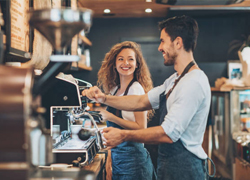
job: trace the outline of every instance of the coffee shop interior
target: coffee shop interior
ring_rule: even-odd
[[[195,61],[208,77],[211,88],[211,106],[204,136],[203,147],[208,156],[213,160],[216,168],[215,177],[210,179],[233,180],[249,180],[250,174],[250,51],[250,5],[250,0],[101,0],[1,0],[0,27],[0,157],[0,180],[73,179],[111,179],[110,155],[103,145],[101,129],[106,127],[98,110],[105,109],[105,105],[91,101],[80,94],[84,89],[97,85],[97,75],[105,55],[113,45],[125,41],[133,41],[139,44],[150,71],[154,87],[161,85],[167,78],[175,72],[173,66],[164,66],[162,53],[157,50],[160,43],[160,32],[158,28],[158,23],[170,17],[184,15],[192,17],[199,23],[199,34],[194,55]],[[144,144],[145,148],[149,151],[155,170],[157,167],[158,145]],[[159,125],[159,111],[155,110],[154,116],[148,123],[148,127]],[[213,165],[209,163],[209,171],[213,173]]]

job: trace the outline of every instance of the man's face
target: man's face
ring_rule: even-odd
[[[165,66],[169,66],[174,65],[176,60],[177,54],[177,53],[174,47],[174,43],[172,42],[170,37],[165,31],[165,29],[164,28],[161,32],[160,40],[161,42],[158,48],[158,51],[162,52],[164,60],[164,64]]]

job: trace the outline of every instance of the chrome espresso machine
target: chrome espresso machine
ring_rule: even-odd
[[[50,88],[44,95],[45,97],[42,102],[42,106],[46,108],[48,113],[44,113],[46,119],[50,119],[50,127],[53,144],[53,152],[55,156],[56,163],[66,163],[70,164],[73,160],[75,166],[77,164],[81,166],[91,163],[91,162],[98,151],[103,148],[101,134],[95,121],[101,121],[101,116],[95,111],[88,111],[87,98],[81,96],[81,91],[92,86],[91,84],[82,80],[74,78],[73,76],[64,74],[65,73],[60,73],[56,77],[54,83]],[[86,120],[91,120],[91,124],[94,124],[94,129],[89,129],[84,126]]]
[[[102,141],[100,132],[92,115],[87,110],[87,99],[81,96],[81,92],[84,88],[88,88],[91,84],[79,85],[80,80],[67,76],[62,73],[71,63],[80,59],[78,56],[63,54],[63,48],[70,43],[72,38],[82,30],[88,31],[91,25],[92,17],[92,11],[88,9],[73,9],[66,8],[62,9],[44,9],[29,11],[30,18],[29,22],[31,26],[37,29],[52,45],[54,49],[54,53],[50,57],[50,64],[45,68],[40,76],[35,76],[33,68],[26,68],[8,67],[0,64],[0,130],[1,134],[0,139],[0,179],[30,180],[47,179],[94,179],[96,178],[93,172],[83,170],[78,167],[67,169],[54,169],[50,165],[54,163],[69,163],[75,166],[82,166],[90,162],[98,151],[102,148]],[[91,120],[95,128],[91,129],[82,128],[83,119],[87,118]]]

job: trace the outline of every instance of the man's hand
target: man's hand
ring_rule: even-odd
[[[125,141],[125,135],[124,137],[123,132],[124,130],[117,129],[119,128],[107,127],[109,128],[104,128],[103,131],[104,141],[104,145],[108,148],[106,149],[110,149],[114,147],[115,147]]]
[[[106,99],[106,95],[103,93],[102,92],[97,86],[93,86],[95,87],[91,87],[88,89],[83,90],[82,93],[83,96],[87,96],[89,99],[99,103],[104,103]]]

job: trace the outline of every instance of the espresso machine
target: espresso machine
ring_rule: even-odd
[[[1,179],[11,179],[20,180],[27,179],[31,180],[46,179],[95,179],[94,173],[88,171],[84,171],[77,167],[69,169],[54,169],[50,167],[51,164],[59,162],[70,163],[65,158],[69,154],[76,154],[71,161],[75,158],[79,161],[79,165],[83,165],[87,162],[91,162],[96,152],[102,148],[101,135],[93,117],[86,110],[87,99],[80,96],[81,92],[78,83],[56,75],[65,70],[70,63],[81,59],[77,56],[63,54],[63,48],[70,43],[72,38],[82,30],[88,31],[91,25],[92,11],[88,9],[65,9],[45,9],[29,11],[30,18],[29,23],[41,33],[52,45],[54,49],[54,53],[50,57],[50,64],[45,68],[40,76],[35,76],[33,68],[19,68],[0,65],[0,130],[1,134],[0,139],[0,175]],[[64,91],[62,97],[54,95],[55,99],[59,98],[58,103],[54,104],[55,100],[43,105],[43,98],[50,93],[54,93],[51,87],[58,82],[65,85],[66,88],[73,87],[70,97]],[[72,122],[83,116],[87,116],[95,126],[91,131],[80,127]],[[78,149],[67,149],[61,148],[63,143],[68,142],[70,138],[82,143],[82,146]],[[74,117],[68,120],[64,129],[65,122],[58,122],[53,118],[63,112],[68,117]],[[48,129],[48,122],[52,124]],[[46,117],[46,113],[49,113],[49,118]],[[62,143],[62,139],[67,141]],[[82,160],[78,159],[80,155]],[[85,140],[81,142],[80,139]]]
[[[47,115],[50,119],[50,125],[51,133],[53,144],[53,151],[52,151],[55,156],[56,163],[66,163],[70,164],[74,160],[79,166],[83,166],[89,164],[93,159],[98,151],[103,148],[101,134],[99,129],[93,116],[98,117],[98,114],[94,111],[88,111],[87,98],[81,96],[81,91],[92,86],[91,84],[82,80],[74,78],[73,76],[62,73],[55,77],[55,82],[46,93],[44,93],[45,99],[42,103],[42,107],[46,107],[47,111]],[[86,120],[90,120],[92,125],[94,125],[94,129],[90,129],[84,125]],[[85,85],[80,86],[81,83]]]

